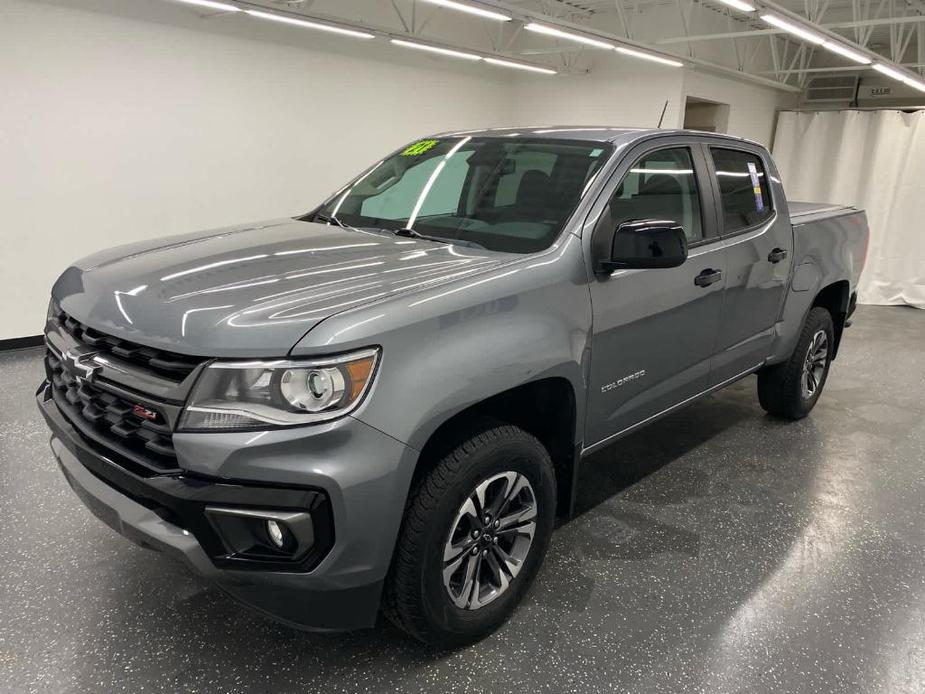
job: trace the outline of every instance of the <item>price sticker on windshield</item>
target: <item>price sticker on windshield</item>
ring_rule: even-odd
[[[418,156],[425,153],[437,145],[440,141],[433,139],[429,139],[416,142],[410,145],[400,152],[400,156]]]

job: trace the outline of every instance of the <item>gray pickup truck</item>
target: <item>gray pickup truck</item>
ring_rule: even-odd
[[[770,414],[795,420],[808,414],[818,399],[852,311],[869,238],[865,214],[855,208],[788,202],[768,151],[749,141],[704,133],[595,127],[554,127],[451,132],[412,143],[376,163],[308,214],[124,246],[100,252],[71,265],[54,284],[45,332],[47,379],[37,391],[38,404],[52,431],[51,448],[69,484],[93,513],[129,539],[179,558],[244,603],[293,626],[316,629],[371,627],[380,612],[420,640],[451,648],[481,638],[502,624],[526,593],[544,558],[556,516],[571,514],[578,466],[587,454],[738,379],[757,372],[759,402]]]

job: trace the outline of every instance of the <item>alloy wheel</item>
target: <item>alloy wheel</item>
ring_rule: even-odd
[[[525,475],[511,470],[490,477],[478,484],[459,509],[444,547],[443,562],[443,582],[453,604],[460,609],[475,610],[495,600],[506,591],[523,566],[531,547],[536,529],[537,503],[533,488]]]
[[[815,396],[819,389],[824,375],[828,360],[828,341],[826,331],[818,330],[812,337],[804,362],[801,383],[801,389],[803,398],[808,400]]]

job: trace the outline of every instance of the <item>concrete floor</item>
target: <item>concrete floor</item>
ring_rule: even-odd
[[[525,604],[497,635],[467,650],[438,654],[409,641],[389,625],[351,635],[301,634],[254,616],[165,557],[136,547],[106,528],[82,507],[54,465],[32,396],[42,374],[38,349],[0,355],[0,614],[0,692],[112,691],[305,692],[749,692],[925,692],[925,313],[910,308],[860,308],[814,414],[797,424],[772,420],[758,408],[752,377],[597,454],[585,467],[580,494],[583,513],[557,531],[545,567]]]

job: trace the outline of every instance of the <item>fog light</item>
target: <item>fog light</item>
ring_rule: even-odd
[[[282,548],[285,540],[283,531],[278,522],[274,520],[268,520],[266,524],[268,535],[272,543],[278,548]]]
[[[284,511],[211,507],[205,509],[208,518],[220,537],[225,549],[225,557],[270,561],[280,560],[293,561],[303,558],[315,543],[314,528],[311,511]]]

